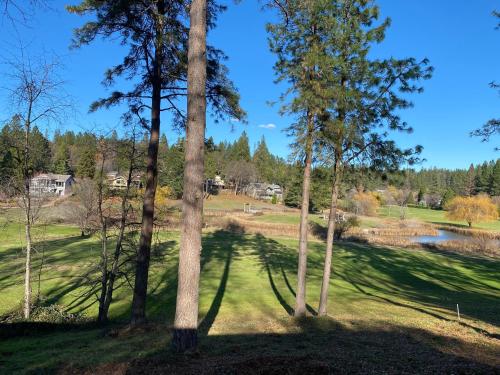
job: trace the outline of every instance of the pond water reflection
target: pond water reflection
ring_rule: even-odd
[[[419,236],[411,238],[415,242],[423,244],[439,243],[440,242],[453,240],[470,241],[471,237],[445,230],[438,230],[438,236]]]

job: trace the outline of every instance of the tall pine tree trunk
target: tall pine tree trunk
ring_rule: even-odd
[[[161,68],[163,60],[162,45],[163,31],[161,17],[164,13],[164,5],[163,1],[158,1],[157,6],[159,17],[157,21],[155,48],[155,54],[153,64],[152,93],[151,110],[151,123],[150,136],[147,155],[146,183],[143,201],[142,220],[142,225],[136,262],[135,280],[132,304],[131,320],[131,324],[135,325],[144,323],[146,320],[146,305],[149,267],[154,220],[154,205],[157,185],[158,165],[158,155],[160,132],[161,96],[161,87],[162,81],[161,72]]]
[[[184,352],[197,346],[200,263],[203,202],[204,152],[204,144],[206,113],[206,19],[207,4],[206,0],[192,0],[190,11],[190,24],[188,54],[188,97],[184,181],[183,206],[183,217],[180,248],[178,276],[178,286],[172,347],[178,352]]]
[[[326,243],[326,247],[323,276],[318,313],[319,316],[327,316],[328,292],[331,273],[334,237],[339,188],[341,177],[341,164],[339,158],[336,159],[334,170],[334,178],[332,188],[331,202],[329,215],[327,236]]]
[[[299,235],[299,249],[298,264],[297,283],[296,304],[294,313],[295,317],[303,317],[306,313],[306,283],[308,240],[308,221],[309,207],[310,185],[311,168],[313,152],[313,143],[314,119],[312,113],[308,112],[307,117],[307,129],[305,151],[305,164],[303,178],[302,198],[301,209]]]

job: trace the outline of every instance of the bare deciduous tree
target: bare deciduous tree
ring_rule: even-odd
[[[239,161],[230,162],[226,169],[226,174],[227,178],[234,186],[234,194],[236,195],[243,190],[245,186],[252,182],[256,180],[257,172],[255,167],[253,163],[242,160],[237,160]]]
[[[95,181],[88,179],[80,179],[77,184],[74,184],[73,191],[78,199],[78,205],[73,207],[71,211],[72,216],[76,219],[81,232],[82,237],[90,233],[92,228],[91,222],[92,218],[96,213],[97,191],[97,187]]]
[[[31,286],[31,262],[33,246],[32,233],[32,228],[37,219],[42,200],[40,195],[35,195],[31,190],[31,181],[33,174],[37,172],[32,164],[31,130],[36,125],[59,120],[61,115],[68,106],[68,102],[61,96],[63,81],[58,78],[56,73],[60,66],[57,61],[48,61],[43,58],[31,59],[23,55],[19,58],[9,63],[10,71],[6,80],[10,84],[7,88],[11,101],[12,107],[23,126],[24,133],[22,142],[19,143],[18,162],[19,168],[17,175],[12,177],[10,185],[20,197],[19,201],[24,213],[24,219],[26,246],[24,303],[23,312],[25,320],[30,318],[32,293]]]

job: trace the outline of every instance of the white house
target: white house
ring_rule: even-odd
[[[37,175],[31,179],[31,184],[30,188],[34,195],[49,195],[64,196],[70,194],[74,183],[74,178],[70,175],[66,175],[47,173],[43,173]]]

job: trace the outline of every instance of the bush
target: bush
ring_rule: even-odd
[[[359,227],[360,223],[360,222],[357,216],[349,216],[347,219],[343,220],[337,220],[336,222],[334,234],[334,239],[336,240],[340,240],[345,233],[350,229],[354,227]]]
[[[33,305],[29,321],[39,323],[64,324],[71,324],[82,323],[86,321],[86,319],[83,313],[71,313],[66,310],[64,306],[56,304],[44,305]],[[22,308],[21,308],[2,318],[3,322],[8,323],[16,323],[25,321],[23,314]]]

